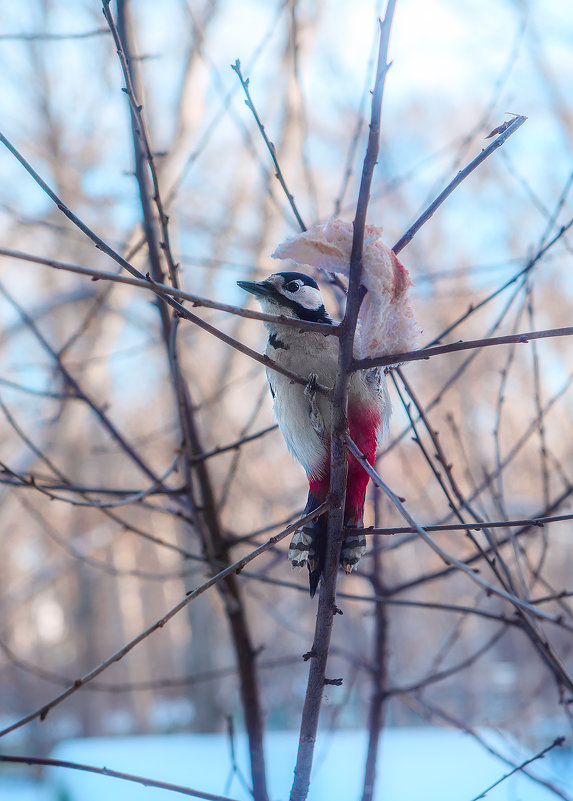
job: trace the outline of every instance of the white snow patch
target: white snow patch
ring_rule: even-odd
[[[389,728],[384,732],[379,753],[379,772],[375,798],[379,801],[457,801],[475,797],[509,770],[508,766],[487,752],[474,740],[462,732],[439,727]],[[232,772],[228,739],[224,734],[183,735],[77,739],[61,743],[51,755],[56,758],[92,764],[187,786],[208,792],[226,795],[238,801],[249,801],[251,796]],[[357,801],[361,796],[367,736],[363,730],[320,734],[316,749],[309,801]],[[51,785],[72,801],[173,801],[174,795],[110,778],[53,768],[48,774]],[[289,795],[298,743],[297,732],[269,732],[266,739],[266,754],[271,798],[275,801],[286,801]],[[556,798],[550,791],[521,774],[512,777],[487,794],[488,801],[546,801]],[[553,760],[549,756],[531,766],[532,771],[558,784],[567,792],[573,791],[573,759],[562,748]],[[238,762],[244,776],[249,779],[246,737],[240,734],[236,739]],[[510,741],[493,732],[484,732],[482,736],[498,750],[509,754]],[[532,755],[531,751],[514,751],[513,756],[519,762]]]

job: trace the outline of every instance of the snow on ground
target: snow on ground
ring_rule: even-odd
[[[476,741],[464,733],[444,728],[390,728],[384,732],[380,752],[376,800],[385,801],[470,801],[510,769],[482,748]],[[52,752],[54,758],[96,765],[191,787],[216,794],[227,795],[237,801],[248,801],[250,795],[232,770],[228,739],[224,734],[206,734],[109,738],[89,738],[64,741]],[[309,801],[359,801],[367,735],[358,731],[340,731],[334,734],[321,733],[317,744]],[[12,797],[21,801],[65,798],[69,801],[169,801],[182,796],[105,777],[54,768],[47,772],[47,781],[53,796],[23,794]],[[288,801],[297,747],[297,732],[270,732],[266,738],[267,758],[271,797],[275,801]],[[487,794],[488,801],[548,801],[557,797],[550,791],[521,774],[509,779]],[[567,793],[573,794],[573,751],[562,748],[531,766],[532,772],[548,778]],[[246,739],[237,735],[236,748],[240,770],[248,777]],[[495,747],[508,753],[510,743],[491,731],[483,735]],[[0,799],[11,799],[0,778]],[[520,752],[516,758],[523,760],[533,753]]]
[[[23,778],[4,777],[0,772],[0,797],[1,801],[55,801],[54,790],[45,784]]]

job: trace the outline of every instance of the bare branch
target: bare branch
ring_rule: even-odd
[[[384,491],[401,514],[416,531],[419,535],[441,558],[448,566],[452,566],[464,573],[489,594],[492,594],[511,602],[513,605],[542,619],[573,631],[573,626],[564,621],[561,616],[554,616],[537,609],[531,604],[504,590],[486,581],[474,570],[468,567],[465,563],[448,553],[431,538],[427,533],[414,519],[407,510],[400,499],[381,478],[375,469],[371,467],[353,441],[348,436],[348,445],[351,452],[360,462],[368,473],[375,484]],[[573,681],[569,679],[568,683],[573,690]]]
[[[52,357],[65,380],[76,394],[80,398],[91,408],[103,426],[122,449],[140,469],[143,473],[149,477],[156,486],[162,483],[151,468],[144,462],[142,458],[124,437],[101,406],[89,395],[84,391],[78,382],[67,369],[54,349],[40,331],[35,322],[12,296],[0,281],[0,292],[18,312],[45,351]]]
[[[400,592],[422,583],[437,579],[442,578],[454,572],[455,568],[450,566],[438,571],[427,573],[417,578],[404,583],[393,588],[393,592]],[[551,512],[561,507],[565,501],[569,499],[573,493],[573,487],[567,487],[560,495],[555,498],[545,512]],[[534,526],[527,521],[524,525],[514,536],[520,537],[529,533]],[[480,560],[482,558],[481,554],[475,554],[464,561],[469,566]],[[510,538],[508,537],[498,542],[499,547],[511,542]],[[539,515],[540,518],[545,515]]]
[[[383,367],[396,365],[405,362],[429,359],[434,356],[460,351],[478,349],[486,347],[510,344],[526,344],[532,340],[548,338],[573,336],[573,327],[562,328],[525,332],[513,335],[494,337],[430,347],[421,350],[399,354],[354,360],[352,370],[363,370],[375,367]]]
[[[6,146],[43,190],[65,215],[101,250],[109,256],[132,275],[141,280],[145,280],[144,276],[125,259],[117,253],[102,239],[96,234],[76,215],[66,206],[5,136],[0,131],[0,142]],[[179,316],[192,322],[205,331],[258,362],[287,376],[297,383],[306,386],[309,377],[301,377],[278,365],[266,355],[262,355],[234,339],[190,312],[181,304],[169,295],[159,292],[160,297],[176,310]],[[328,388],[317,384],[316,389],[321,392],[328,392]]]
[[[338,336],[340,327],[338,324],[316,323],[286,317],[282,315],[273,315],[224,303],[189,293],[177,288],[152,280],[150,276],[137,278],[67,263],[30,254],[4,248],[0,248],[0,255],[88,277],[94,280],[100,280],[123,284],[152,291],[160,297],[167,295],[177,299],[191,302],[194,307],[203,307],[218,310],[234,315],[255,320],[293,327],[303,331],[311,331]]]
[[[207,590],[216,585],[228,576],[237,574],[250,562],[266,551],[272,548],[280,541],[293,532],[307,521],[319,516],[328,509],[328,504],[324,503],[311,513],[301,518],[278,534],[268,539],[265,543],[221,571],[195,589],[189,592],[186,597],[150,626],[134,638],[129,641],[110,657],[82,677],[74,681],[73,685],[39,708],[12,724],[0,730],[0,737],[25,725],[31,721],[39,718],[42,722],[51,710],[94,679],[112,665],[122,659],[140,643],[153,633],[162,628],[176,615]]]
[[[514,768],[488,787],[480,794],[474,797],[471,801],[478,801],[486,796],[488,792],[516,773],[522,771],[526,767],[536,761],[543,758],[548,753],[555,748],[563,745],[565,741],[565,737],[562,736],[557,738],[548,746],[543,749]]]
[[[397,242],[392,249],[397,254],[408,244],[417,232],[433,215],[439,207],[456,188],[461,183],[484,161],[510,137],[528,118],[521,115],[517,115],[500,135],[462,170],[457,175]]]
[[[320,591],[314,638],[311,650],[309,676],[302,717],[295,774],[290,797],[291,801],[303,801],[307,798],[315,743],[326,675],[326,669],[334,616],[336,612],[336,588],[344,518],[347,466],[346,434],[348,429],[347,412],[348,385],[353,355],[353,345],[358,313],[363,296],[360,285],[364,231],[372,177],[379,150],[381,109],[385,79],[388,70],[387,57],[390,32],[396,0],[389,0],[384,21],[380,21],[380,34],[378,63],[372,101],[370,132],[355,216],[346,311],[341,327],[338,370],[332,401],[333,412],[330,439],[330,476],[329,499],[332,506],[329,513],[325,565]]]
[[[483,521],[478,522],[447,524],[423,525],[424,530],[428,532],[449,531],[479,531],[485,528],[503,528],[523,526],[541,528],[546,524],[558,522],[568,521],[573,519],[573,514],[566,514],[542,517],[536,517],[514,520]],[[362,530],[364,534],[379,535],[391,535],[412,533],[418,530],[410,526],[405,527],[367,528]]]
[[[24,33],[10,33],[0,34],[0,41],[64,41],[77,39],[78,40],[102,36],[107,36],[111,32],[106,28],[99,28],[94,30],[74,33],[50,33],[46,32]]]
[[[543,258],[573,225],[573,219],[561,227],[548,243],[544,244],[545,237],[542,237],[542,242],[538,248],[534,256],[528,258],[524,267],[522,268],[501,286],[492,292],[479,302],[471,304],[466,312],[459,317],[452,323],[433,340],[426,345],[427,348],[440,343],[443,338],[454,330],[478,311],[483,308],[507,289],[521,279],[525,279],[531,272],[538,262],[542,260]],[[547,225],[547,231],[549,231],[551,226]]]
[[[0,754],[0,762],[15,764],[39,765],[49,767],[57,767],[86,772],[109,777],[160,789],[209,801],[235,801],[227,796],[217,795],[194,789],[145,777],[118,771],[105,767],[101,768],[90,765],[68,761],[46,758],[22,756],[15,756]]]
[[[418,696],[409,695],[408,698],[416,702],[417,705],[421,706],[424,713],[424,717],[432,719],[435,716],[460,730],[465,732],[489,753],[506,764],[513,768],[519,767],[514,762],[490,744],[476,731],[461,720],[455,718],[447,712],[439,708]],[[522,772],[530,779],[536,783],[547,788],[554,794],[565,801],[572,801],[571,796],[563,792],[553,783],[539,777],[532,773],[527,768],[521,768]]]
[[[251,111],[262,136],[271,156],[275,169],[275,175],[281,186],[286,196],[300,228],[303,231],[307,230],[294,200],[293,194],[289,191],[283,174],[278,161],[275,145],[271,142],[266,133],[265,129],[252,100],[249,88],[249,78],[244,78],[242,74],[240,60],[238,59],[230,67],[237,75],[245,94],[246,98],[245,102],[247,106]]]

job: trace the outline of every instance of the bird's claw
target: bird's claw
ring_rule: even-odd
[[[306,564],[312,573],[318,565],[317,542],[316,532],[310,528],[301,528],[295,532],[289,545],[288,556],[293,568],[302,567]],[[346,537],[343,541],[340,556],[340,563],[347,574],[351,573],[366,552],[366,540],[365,535],[357,532]]]
[[[316,562],[315,533],[307,528],[296,529],[289,546],[288,558],[291,562],[293,568],[302,567],[307,563],[312,571]]]
[[[318,375],[314,373],[310,373],[308,377],[307,383],[304,391],[306,396],[312,399],[316,394],[316,387],[318,383]]]
[[[347,574],[351,573],[353,569],[364,555],[366,551],[366,539],[363,533],[357,533],[346,536],[342,544],[340,556],[340,563]]]
[[[288,556],[293,568],[307,565],[310,572],[314,571],[318,567],[319,559],[318,549],[320,532],[319,525],[316,520],[312,520],[301,528],[296,530],[289,545]]]

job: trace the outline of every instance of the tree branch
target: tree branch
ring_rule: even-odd
[[[115,261],[133,276],[145,282],[145,276],[112,248],[83,222],[75,213],[70,210],[31,166],[23,156],[0,131],[0,141],[15,157],[47,195],[58,207],[67,218],[75,225],[103,252]],[[302,377],[278,365],[266,355],[262,355],[244,345],[203,320],[189,311],[180,303],[169,295],[158,292],[161,298],[177,312],[180,317],[186,319],[217,338],[263,365],[281,373],[297,383],[306,386],[309,376]],[[328,388],[317,384],[316,389],[321,392],[329,392]]]
[[[514,768],[488,787],[479,795],[474,797],[471,801],[478,801],[486,796],[488,792],[516,773],[521,771],[530,764],[542,758],[549,752],[555,748],[563,745],[565,741],[565,737],[561,736],[554,740],[551,744],[543,749]]]
[[[530,341],[540,339],[573,336],[573,327],[560,328],[526,332],[510,335],[501,336],[435,346],[416,351],[402,353],[389,356],[384,356],[354,360],[351,370],[365,370],[374,367],[383,367],[397,365],[405,362],[429,359],[434,356],[461,351],[478,349],[486,347],[511,344],[526,344]]]
[[[348,445],[351,452],[361,464],[376,485],[385,492],[400,513],[409,523],[421,537],[442,559],[449,566],[453,566],[467,575],[489,594],[493,594],[509,601],[516,606],[550,622],[561,625],[573,631],[573,626],[564,622],[561,616],[556,616],[541,612],[529,603],[506,591],[484,580],[476,571],[469,568],[467,564],[454,557],[438,545],[414,519],[407,510],[400,499],[383,480],[375,469],[367,461],[354,442],[348,436]],[[573,690],[573,681],[571,686]]]
[[[189,592],[186,597],[173,607],[163,616],[123,646],[110,657],[82,677],[75,680],[73,684],[53,699],[14,723],[0,730],[0,738],[38,718],[43,721],[51,710],[94,679],[112,665],[122,659],[140,643],[156,631],[162,629],[171,619],[185,608],[203,593],[223,580],[228,576],[238,574],[246,565],[271,548],[302,525],[327,511],[329,503],[324,503],[312,512],[296,521],[279,533],[270,538],[266,542],[215,575],[195,589]]]
[[[75,762],[46,758],[22,756],[15,756],[0,754],[0,762],[15,764],[37,765],[49,767],[56,767],[92,773],[142,785],[146,787],[152,787],[208,801],[235,801],[227,796],[217,795],[170,783],[160,781],[132,774],[117,771],[105,767],[101,768],[94,766]]]
[[[0,247],[0,255],[88,277],[95,281],[100,280],[123,284],[152,291],[159,297],[167,295],[177,299],[191,302],[194,307],[203,307],[250,319],[296,328],[302,331],[309,331],[338,336],[340,328],[339,324],[315,323],[279,315],[273,315],[224,303],[196,295],[154,280],[149,276],[137,278],[67,263],[15,250]]]
[[[408,244],[417,232],[433,215],[438,208],[465,178],[469,175],[510,137],[527,120],[526,116],[518,115],[500,135],[462,170],[456,176],[413,224],[408,230],[396,243],[392,249],[396,255]]]
[[[325,566],[320,591],[315,631],[311,654],[308,684],[303,710],[295,774],[290,797],[290,801],[303,801],[307,798],[319,717],[326,675],[326,669],[334,616],[337,611],[335,603],[337,576],[343,534],[347,465],[346,435],[348,430],[347,411],[348,386],[353,356],[353,346],[358,313],[363,296],[360,285],[364,231],[372,178],[379,150],[381,109],[385,79],[388,70],[387,57],[390,31],[396,0],[389,0],[384,21],[380,21],[380,36],[378,62],[372,102],[370,132],[364,161],[355,219],[346,310],[341,326],[338,371],[332,402],[333,413],[330,440],[330,478],[329,499],[332,507],[329,513]]]
[[[249,78],[244,78],[242,74],[240,60],[238,59],[230,67],[237,75],[246,97],[245,103],[252,113],[255,119],[257,125],[270,154],[275,168],[275,175],[281,186],[285,194],[301,230],[306,231],[307,229],[297,208],[293,195],[289,190],[278,161],[275,145],[271,142],[266,133],[265,129],[252,100],[249,88]]]

